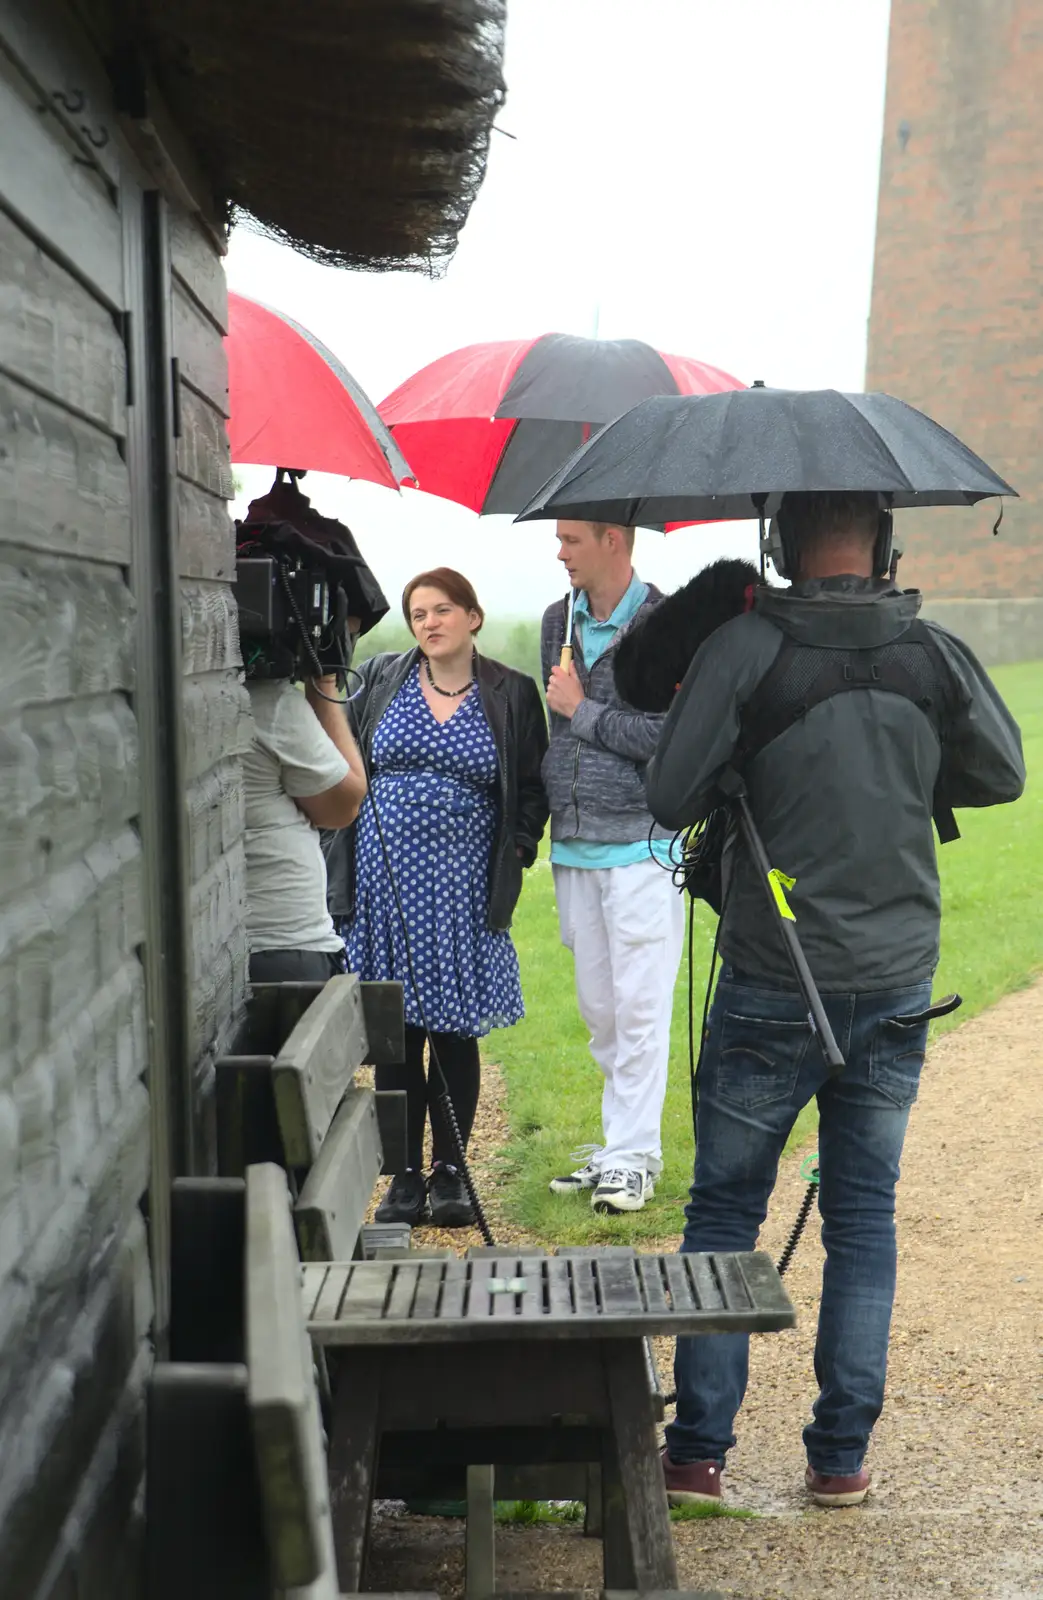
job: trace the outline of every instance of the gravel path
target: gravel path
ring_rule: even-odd
[[[726,1499],[761,1514],[750,1520],[721,1519],[674,1525],[682,1583],[752,1600],[850,1600],[915,1600],[934,1595],[963,1600],[1038,1600],[1043,1595],[1043,980],[945,1037],[930,1051],[906,1146],[899,1196],[900,1263],[887,1405],[869,1455],[875,1487],[865,1508],[825,1513],[809,1507],[803,1492],[801,1431],[813,1393],[811,1359],[821,1260],[816,1227],[810,1225],[786,1280],[800,1319],[796,1331],[754,1340],[750,1387],[725,1481]],[[380,1523],[369,1587],[393,1590],[432,1588],[456,1595],[462,1580],[462,1525],[399,1517]],[[505,1528],[497,1535],[502,1588],[599,1588],[600,1547],[570,1528]],[[502,1084],[495,1069],[488,1070],[474,1146],[498,1239],[518,1238],[498,1209],[494,1155],[505,1134]],[[761,1244],[777,1256],[803,1193],[797,1160],[786,1163]],[[665,1343],[658,1356],[668,1378],[670,1353]]]

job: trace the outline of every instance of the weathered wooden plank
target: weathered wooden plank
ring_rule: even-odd
[[[227,431],[224,417],[207,399],[183,384],[180,407],[180,433],[177,440],[177,469],[180,477],[222,502],[234,499],[234,492]]]
[[[385,1311],[385,1317],[391,1322],[408,1319],[412,1313],[421,1269],[424,1263],[402,1260],[397,1266],[391,1291]]]
[[[382,1319],[387,1301],[393,1285],[394,1270],[399,1263],[362,1262],[354,1264],[342,1302],[339,1317],[361,1321]]]
[[[466,1486],[465,1600],[487,1600],[495,1593],[495,1523],[494,1519],[495,1469],[492,1465],[471,1465],[467,1467]]]
[[[170,1358],[176,1362],[242,1362],[244,1355],[243,1288],[245,1260],[245,1185],[242,1179],[202,1178],[177,1178],[171,1191],[171,1297]]]
[[[551,1257],[546,1264],[545,1279],[547,1287],[547,1307],[549,1315],[556,1318],[570,1317],[573,1312],[573,1305],[571,1279],[568,1263],[559,1257]]]
[[[332,1263],[327,1266],[318,1291],[314,1296],[313,1303],[308,1315],[318,1320],[337,1317],[351,1271],[351,1263]],[[306,1287],[305,1304],[311,1297],[315,1279],[306,1277]]]
[[[227,585],[200,580],[184,580],[181,585],[182,665],[185,676],[241,668],[238,632],[238,615],[232,591]]]
[[[493,1299],[489,1291],[489,1280],[499,1275],[500,1263],[494,1258],[479,1258],[465,1263],[468,1281],[467,1301],[465,1315],[469,1321],[484,1324],[492,1321]]]
[[[367,1053],[364,1064],[377,1065],[401,1065],[405,1059],[405,1047],[403,985],[397,982],[363,981],[361,987],[362,1002],[367,1034]]]
[[[312,1361],[301,1313],[299,1266],[292,1227],[285,1173],[271,1164],[249,1167],[246,1177],[246,1338],[249,1402],[269,1554],[276,1587],[292,1588],[330,1581],[335,1570],[327,1486]]]
[[[132,597],[118,569],[0,547],[0,683],[3,689],[3,709],[7,718],[28,704],[106,694],[131,687],[133,633],[135,614]]]
[[[626,1315],[638,1314],[644,1309],[638,1283],[635,1258],[617,1258],[594,1259],[595,1274],[599,1282],[601,1307],[605,1315],[621,1314]]]
[[[215,1061],[215,1106],[218,1173],[224,1178],[244,1177],[247,1166],[267,1162],[283,1165],[284,1156],[275,1108],[271,1071],[273,1056],[223,1056]]]
[[[663,1269],[670,1292],[671,1307],[674,1314],[699,1309],[699,1300],[693,1292],[692,1283],[685,1271],[682,1258],[678,1255],[662,1257]]]
[[[179,363],[181,381],[209,400],[223,416],[228,416],[228,378],[227,363],[221,333],[211,320],[175,279],[172,301],[173,351]]]
[[[307,1177],[295,1207],[295,1220],[303,1261],[349,1261],[353,1257],[382,1159],[373,1090],[354,1087],[348,1089],[322,1144],[319,1156]]]
[[[253,1600],[270,1591],[262,1506],[258,1494],[249,1417],[247,1371],[241,1364],[162,1364],[155,1369],[148,1391],[148,1466],[146,1482],[146,1563],[148,1595],[156,1600],[182,1600],[189,1594],[216,1600],[218,1595],[234,1600]]]
[[[60,1543],[63,1525],[77,1504],[84,1469],[105,1446],[108,1423],[124,1408],[139,1411],[148,1361],[147,1338],[151,1311],[147,1246],[136,1191],[121,1206],[130,1219],[122,1225],[104,1192],[95,1197],[111,1234],[107,1244],[96,1235],[90,1216],[92,1183],[98,1183],[98,1173],[85,1168],[82,1193],[54,1205],[50,1238],[24,1254],[18,1278],[3,1285],[5,1360],[0,1396],[0,1458],[4,1463],[5,1531],[4,1550],[5,1595],[37,1594],[48,1558]],[[126,1469],[134,1471],[134,1429],[126,1438]],[[120,1154],[107,1140],[102,1146],[104,1157],[119,1167]],[[144,1136],[147,1163],[147,1121],[132,1136]]]
[[[398,1090],[390,1091],[377,1091],[376,1106],[382,1153],[381,1173],[392,1174],[403,1171],[408,1163],[408,1125],[406,1092]]]
[[[56,402],[84,414],[110,435],[123,436],[126,430],[126,356],[124,343],[111,313],[83,285],[42,250],[9,215],[0,210],[0,364],[10,376],[43,392]]]
[[[97,171],[81,163],[79,148],[71,141],[50,109],[42,118],[34,90],[5,54],[0,57],[0,127],[4,129],[3,164],[0,173],[0,205],[26,223],[44,242],[51,253],[74,270],[106,304],[117,310],[124,304],[121,220],[108,183]]]
[[[719,1283],[710,1258],[699,1253],[682,1253],[675,1259],[685,1267],[690,1285],[694,1303],[704,1309],[710,1309],[724,1306],[725,1302],[720,1290]]]
[[[381,1398],[381,1359],[377,1352],[352,1352],[342,1361],[334,1403],[334,1419],[330,1449],[329,1473],[338,1580],[343,1593],[354,1594],[361,1588],[362,1569],[373,1494],[373,1485],[379,1441],[378,1420]]]
[[[438,1314],[445,1268],[440,1261],[422,1261],[420,1265],[419,1276],[414,1299],[413,1314],[419,1319],[434,1319]]]
[[[664,1287],[661,1260],[657,1257],[638,1256],[636,1264],[646,1308],[653,1311],[667,1311],[669,1306]]]
[[[623,1511],[629,1537],[629,1554],[637,1590],[676,1588],[677,1575],[664,1478],[659,1457],[641,1340],[612,1340],[604,1346],[603,1359],[611,1412],[614,1453],[623,1492]],[[606,1524],[618,1509],[605,1503]],[[606,1588],[611,1583],[606,1539]]]
[[[598,1309],[598,1301],[595,1283],[593,1261],[589,1258],[580,1257],[569,1260],[573,1297],[576,1314],[580,1316],[596,1316]]]
[[[295,1028],[276,1057],[273,1070],[277,1109],[288,1163],[294,1167],[309,1167],[317,1160],[335,1111],[366,1053],[366,1035],[357,975],[345,974],[332,978]]]
[[[227,332],[227,280],[222,259],[211,233],[200,226],[196,218],[180,208],[171,208],[168,234],[169,238],[172,270],[182,285],[207,313],[220,331]]]
[[[240,754],[247,747],[250,737],[249,700],[235,673],[229,672],[209,675],[201,679],[183,681],[182,699],[184,714],[184,770],[186,782],[196,778],[228,756]]]
[[[795,1324],[794,1308],[768,1277],[765,1304],[703,1307],[695,1303],[680,1256],[661,1257],[663,1273],[681,1286],[669,1307],[646,1308],[638,1291],[635,1260],[620,1257],[611,1270],[631,1275],[629,1283],[603,1282],[598,1298],[591,1260],[518,1256],[515,1260],[489,1256],[463,1261],[448,1259],[437,1316],[421,1320],[416,1305],[409,1320],[382,1325],[382,1319],[400,1262],[369,1262],[355,1269],[362,1274],[346,1296],[337,1322],[311,1325],[316,1341],[337,1345],[495,1341],[518,1336],[528,1339],[610,1339],[665,1334],[775,1331]],[[490,1278],[523,1278],[527,1287],[521,1294],[490,1292]],[[569,1310],[561,1269],[572,1273],[573,1303]]]
[[[125,827],[138,811],[137,729],[133,713],[123,696],[27,707],[20,718],[4,724],[7,777],[10,793],[0,837],[0,900],[7,900],[83,856],[92,846],[105,841],[127,853],[134,840]]]
[[[129,491],[127,469],[115,439],[0,374],[0,501],[7,509],[0,523],[0,543],[127,566],[130,559]]]
[[[720,1286],[722,1299],[728,1309],[741,1312],[752,1308],[753,1303],[744,1277],[738,1262],[734,1256],[722,1253],[711,1256],[712,1266]],[[687,1261],[692,1262],[695,1258],[687,1255]]]
[[[444,1262],[442,1281],[441,1298],[437,1314],[438,1318],[443,1321],[454,1321],[462,1317],[468,1288],[468,1263],[458,1259],[450,1258]]]
[[[232,583],[235,576],[235,530],[226,501],[216,494],[180,477],[177,482],[178,528],[178,569],[182,578],[216,580]]]
[[[782,1318],[792,1313],[792,1308],[781,1279],[770,1257],[761,1251],[739,1253],[733,1258],[743,1276],[750,1299],[761,1311],[774,1314]]]

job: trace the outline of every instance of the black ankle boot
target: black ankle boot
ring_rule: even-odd
[[[474,1222],[474,1215],[462,1177],[454,1166],[436,1162],[428,1183],[428,1195],[432,1225],[441,1228],[470,1227]]]
[[[412,1227],[418,1226],[423,1219],[427,1200],[427,1190],[422,1174],[411,1169],[394,1176],[386,1196],[374,1214],[377,1223],[405,1223]]]

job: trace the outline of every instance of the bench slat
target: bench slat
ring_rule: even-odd
[[[595,1270],[599,1281],[601,1305],[605,1313],[638,1314],[644,1309],[638,1283],[635,1258],[609,1258],[595,1262]]]
[[[666,1311],[668,1307],[660,1261],[655,1257],[637,1257],[637,1267],[646,1306],[651,1311]]]
[[[418,1319],[433,1319],[437,1316],[444,1275],[444,1264],[440,1261],[425,1260],[421,1262],[413,1312]]]
[[[367,1052],[367,1038],[358,976],[345,973],[330,979],[294,1028],[274,1061],[272,1069],[278,1118],[287,1164],[291,1167],[310,1167],[317,1159],[339,1103]]]
[[[719,1281],[711,1266],[710,1260],[705,1256],[694,1254],[680,1254],[675,1259],[686,1273],[695,1304],[705,1309],[724,1307],[725,1300],[720,1288]]]
[[[416,1258],[355,1263],[338,1312],[309,1316],[309,1331],[320,1344],[354,1345],[525,1339],[612,1339],[635,1336],[774,1331],[795,1325],[795,1314],[769,1259],[758,1265],[752,1252],[704,1257],[673,1255],[639,1258],[631,1254],[598,1257],[490,1256],[428,1264],[442,1272],[441,1278],[421,1279]],[[710,1286],[722,1279],[729,1285],[727,1304],[716,1287],[704,1297],[714,1303],[700,1304],[693,1284],[704,1277]],[[317,1300],[306,1269],[305,1302]],[[524,1284],[516,1293],[511,1280]]]
[[[294,1210],[301,1256],[307,1262],[352,1260],[382,1161],[375,1097],[373,1090],[349,1087],[322,1144],[321,1151],[304,1184]]]
[[[548,1261],[546,1269],[546,1277],[549,1314],[553,1317],[567,1317],[573,1314],[573,1303],[568,1262],[556,1256]]]
[[[246,1338],[248,1395],[270,1560],[276,1588],[307,1588],[314,1600],[337,1594],[326,1469],[311,1353],[301,1312],[300,1275],[285,1172],[267,1163],[246,1169]]]

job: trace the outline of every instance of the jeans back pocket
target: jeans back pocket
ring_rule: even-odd
[[[727,1012],[723,1016],[717,1078],[717,1092],[722,1101],[749,1110],[792,1099],[812,1035],[807,1020],[785,1020]]]
[[[882,1018],[875,1029],[870,1049],[869,1082],[901,1109],[911,1106],[917,1097],[920,1075],[924,1060],[929,1020],[921,1013],[907,1019],[902,1017]]]

